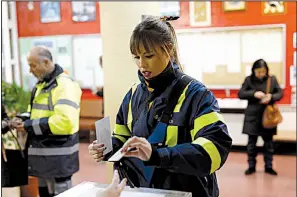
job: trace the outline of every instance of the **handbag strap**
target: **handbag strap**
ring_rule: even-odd
[[[271,78],[272,77],[268,76],[266,90],[267,95],[270,91],[271,82]]]

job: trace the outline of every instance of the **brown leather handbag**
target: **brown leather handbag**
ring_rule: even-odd
[[[263,114],[262,123],[264,128],[265,128],[269,129],[277,127],[278,124],[282,122],[283,118],[281,114],[277,105],[275,104],[271,104],[273,105],[267,105]],[[267,82],[266,94],[267,93],[271,92],[270,91],[271,77],[268,77]]]

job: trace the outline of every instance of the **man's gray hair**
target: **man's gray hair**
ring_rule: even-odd
[[[48,48],[42,47],[39,52],[38,54],[41,60],[42,59],[47,59],[51,61],[52,63],[53,59],[51,52],[47,49]]]

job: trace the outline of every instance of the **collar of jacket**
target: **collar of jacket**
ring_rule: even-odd
[[[175,63],[171,64],[170,62],[168,65],[162,73],[157,76],[152,78],[148,80],[144,78],[140,71],[138,71],[138,75],[141,82],[142,83],[143,83],[147,86],[149,91],[157,90],[159,91],[163,91],[177,78],[176,71],[178,69],[179,69],[178,65]]]
[[[261,84],[267,81],[268,77],[269,76],[265,76],[261,79],[258,78],[254,76],[251,76],[252,82],[255,83],[260,83]]]
[[[54,83],[55,85],[56,79],[56,77],[62,73],[64,72],[63,68],[57,64],[55,64],[55,68],[53,72],[45,76],[43,80],[38,82],[38,84],[41,83],[45,82],[48,84],[43,88],[44,90],[49,89],[51,88]]]

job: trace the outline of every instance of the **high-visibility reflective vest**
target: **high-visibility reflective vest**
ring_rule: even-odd
[[[219,193],[215,171],[222,167],[225,162],[231,147],[232,141],[228,133],[227,127],[219,109],[217,101],[214,95],[201,83],[196,80],[192,80],[184,89],[179,98],[172,115],[168,124],[159,129],[165,129],[165,135],[156,135],[162,138],[160,142],[153,152],[154,156],[153,159],[147,162],[143,162],[135,158],[124,158],[122,161],[124,165],[123,167],[131,180],[136,185],[143,187],[148,187],[173,190],[189,191],[193,193],[193,197],[197,196],[202,197],[217,197]],[[159,119],[170,99],[168,96],[177,80],[183,74],[175,67],[174,78],[171,84],[142,111],[139,116],[135,117],[136,111],[151,93],[140,74],[141,83],[133,86],[125,96],[118,112],[113,137],[113,145],[114,151],[118,150],[131,136],[143,137],[148,139],[158,124]],[[153,166],[155,169],[151,179],[147,179],[147,173],[144,166]],[[137,117],[137,122],[132,121]]]
[[[29,135],[29,146],[28,150],[29,160],[29,175],[46,178],[69,176],[79,170],[78,153],[79,145],[78,140],[79,120],[80,108],[81,90],[78,83],[74,81],[66,74],[62,72],[62,68],[56,65],[55,74],[49,82],[38,83],[34,89],[31,98],[31,105],[29,106],[30,116],[30,120],[25,120],[25,128]]]

